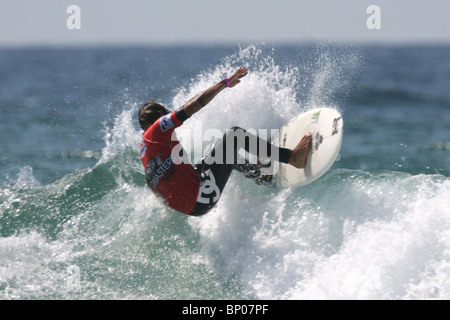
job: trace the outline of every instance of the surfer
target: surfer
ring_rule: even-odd
[[[234,127],[226,131],[222,139],[218,141],[204,157],[194,167],[185,157],[180,143],[174,134],[174,130],[189,118],[212,101],[215,96],[225,89],[235,87],[248,72],[247,67],[241,65],[233,75],[220,81],[191,99],[182,107],[175,111],[170,111],[163,106],[153,101],[144,104],[139,111],[139,121],[141,129],[144,130],[140,152],[140,156],[145,169],[146,180],[149,187],[157,196],[162,197],[171,208],[188,215],[199,216],[204,214],[211,210],[218,201],[233,169],[241,172],[247,177],[257,179],[263,178],[260,173],[261,163],[252,164],[248,162],[237,164],[238,153],[240,149],[257,156],[261,155],[263,147],[269,160],[276,160],[283,163],[287,163],[299,168],[305,168],[311,144],[311,134],[305,135],[293,150],[275,146],[251,134],[242,128]],[[240,145],[237,140],[244,141]],[[228,147],[231,141],[232,148]],[[244,136],[243,140],[238,138]]]

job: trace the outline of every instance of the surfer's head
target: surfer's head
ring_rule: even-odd
[[[139,115],[139,122],[141,129],[145,130],[150,126],[157,120],[162,116],[169,113],[169,111],[163,106],[153,101],[153,98],[152,101],[145,104],[140,108]]]

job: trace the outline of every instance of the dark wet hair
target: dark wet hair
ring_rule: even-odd
[[[163,115],[167,114],[170,112],[165,107],[157,103],[152,100],[151,102],[148,102],[143,105],[140,109],[138,117],[139,117],[139,122],[141,129],[145,130],[147,128],[151,125]]]

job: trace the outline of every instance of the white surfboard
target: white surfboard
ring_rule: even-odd
[[[343,119],[341,115],[337,110],[330,108],[316,108],[299,115],[280,129],[280,146],[291,149],[295,148],[306,133],[312,132],[312,141],[311,150],[304,169],[298,169],[291,165],[280,163],[278,171],[275,175],[276,186],[284,188],[303,186],[313,182],[319,178],[328,171],[335,161],[339,153],[342,142],[343,132]]]

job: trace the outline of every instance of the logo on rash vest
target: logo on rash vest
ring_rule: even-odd
[[[156,188],[159,183],[161,178],[163,178],[168,181],[176,170],[173,165],[173,160],[171,156],[170,156],[163,161],[161,158],[161,153],[155,158],[151,158],[148,163],[146,170],[145,169],[147,179],[149,180],[152,186]],[[164,176],[168,173],[166,177]]]
[[[161,129],[163,132],[168,130],[174,127],[174,126],[173,122],[171,118],[171,114],[167,114],[167,115],[162,116],[160,121],[160,125]]]
[[[221,193],[219,188],[216,184],[215,178],[214,175],[210,169],[208,169],[204,174],[204,179],[201,184],[198,197],[197,202],[204,204],[211,205],[218,201],[220,198]]]
[[[145,153],[147,149],[147,147],[144,141],[142,141],[141,146],[140,154],[140,158],[143,159],[145,157]]]

